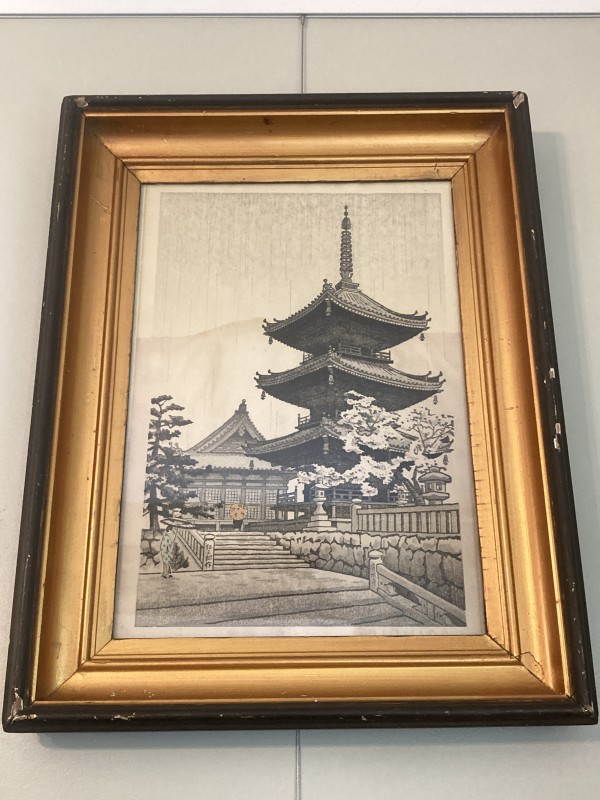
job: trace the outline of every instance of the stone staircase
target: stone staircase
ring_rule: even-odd
[[[237,570],[262,568],[279,569],[296,569],[303,568],[310,569],[309,565],[302,559],[292,554],[281,545],[273,541],[265,533],[255,532],[235,532],[233,533],[219,533],[215,534],[214,570]]]

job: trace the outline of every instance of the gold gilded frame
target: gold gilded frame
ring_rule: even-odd
[[[66,98],[59,149],[47,291],[59,322],[46,321],[55,337],[51,353],[41,345],[37,391],[45,410],[34,419],[4,718],[7,730],[187,727],[583,723],[596,721],[594,690],[549,307],[526,98],[522,94],[490,93],[478,95],[207,98]],[[372,637],[112,639],[112,629],[134,292],[140,188],[144,183],[360,181],[441,180],[452,181],[464,351],[485,602],[486,635]]]

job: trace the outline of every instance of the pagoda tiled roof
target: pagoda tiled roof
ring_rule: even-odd
[[[325,416],[319,423],[301,428],[289,434],[276,438],[257,443],[249,447],[250,453],[259,456],[263,455],[267,457],[271,453],[303,445],[325,436],[335,439],[341,439],[342,430],[336,421]],[[390,441],[389,449],[398,452],[405,452],[410,443],[416,440],[417,436],[404,432],[397,432],[395,438]]]
[[[340,432],[338,427],[334,420],[327,418],[323,418],[319,423],[301,428],[298,430],[286,435],[254,444],[249,449],[250,453],[259,456],[305,444],[309,442],[324,436],[329,436],[335,438],[339,438]]]
[[[326,281],[321,292],[309,303],[301,309],[282,320],[276,320],[270,323],[265,321],[263,327],[266,334],[272,334],[293,324],[307,315],[322,303],[327,300],[345,310],[363,317],[395,326],[413,328],[418,332],[426,330],[428,326],[429,318],[427,313],[402,314],[386,307],[364,293],[358,288],[358,284],[353,284],[349,287],[346,282],[342,281],[336,286]]]
[[[441,389],[443,381],[440,374],[433,376],[429,372],[425,375],[412,375],[396,369],[385,362],[367,360],[338,354],[333,351],[325,354],[311,358],[294,368],[279,373],[259,374],[256,379],[259,387],[267,387],[285,383],[302,376],[310,374],[324,368],[331,367],[361,378],[365,378],[376,382],[401,388],[434,390]]]
[[[427,314],[403,314],[392,311],[358,289],[349,289],[341,287],[335,289],[334,302],[359,314],[395,324],[417,328],[421,330],[427,328],[428,318]]]

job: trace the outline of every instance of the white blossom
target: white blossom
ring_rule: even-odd
[[[310,470],[298,473],[298,481],[303,484],[316,483],[329,487],[347,484],[359,486],[364,497],[375,496],[382,484],[393,487],[399,483],[410,484],[417,493],[421,491],[418,481],[418,472],[439,457],[452,451],[454,440],[454,418],[450,415],[433,413],[425,406],[407,411],[390,412],[378,406],[374,398],[351,391],[346,394],[347,407],[336,422],[339,436],[345,451],[359,456],[357,464],[342,473],[333,467],[313,464]],[[377,452],[387,454],[386,458],[376,458]],[[390,458],[390,451],[400,454]]]

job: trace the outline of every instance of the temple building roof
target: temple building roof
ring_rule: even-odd
[[[195,459],[198,467],[205,468],[211,468],[215,470],[225,469],[234,470],[245,470],[266,471],[280,470],[269,462],[245,454],[207,453],[198,453],[191,451],[187,452]]]
[[[204,452],[208,453],[221,452],[232,453],[237,452],[241,453],[245,452],[245,445],[251,441],[261,441],[265,438],[255,426],[249,415],[245,399],[240,404],[232,416],[226,420],[223,424],[187,451],[197,453]]]
[[[226,468],[250,470],[280,470],[270,463],[247,455],[246,448],[250,445],[264,441],[264,437],[256,427],[250,417],[247,408],[245,400],[243,400],[232,416],[219,427],[195,445],[186,451],[189,455],[193,457],[200,467]]]

